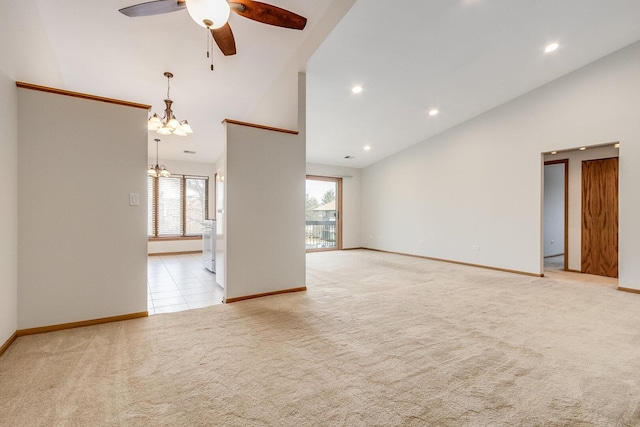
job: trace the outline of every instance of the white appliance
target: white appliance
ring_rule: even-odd
[[[215,274],[216,234],[216,221],[208,219],[202,222],[203,230],[203,267]]]

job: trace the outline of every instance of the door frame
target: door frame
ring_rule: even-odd
[[[316,175],[306,175],[305,182],[308,180],[312,180],[332,182],[336,182],[336,223],[337,231],[336,246],[333,248],[326,248],[306,249],[306,252],[316,252],[338,250],[342,250],[342,181],[342,177],[336,177]]]
[[[569,200],[569,159],[558,159],[560,160],[543,161],[543,178],[544,176],[544,166],[559,164],[564,164],[564,271],[568,271],[569,249]],[[542,248],[544,259],[544,244]],[[544,192],[544,183],[543,185],[543,194]],[[543,195],[543,201],[544,199],[544,193]]]

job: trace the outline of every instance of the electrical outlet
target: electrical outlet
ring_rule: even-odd
[[[480,250],[480,246],[478,245],[473,245],[472,247],[472,251],[474,251],[479,252]]]

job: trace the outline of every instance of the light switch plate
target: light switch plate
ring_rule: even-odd
[[[139,206],[139,193],[130,193],[129,198],[129,205],[132,206]]]

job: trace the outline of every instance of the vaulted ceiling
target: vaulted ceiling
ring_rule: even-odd
[[[309,162],[363,167],[450,128],[634,42],[640,40],[640,3],[636,0],[405,0],[401,3],[368,0],[274,0],[268,2],[309,18],[303,32],[272,27],[232,15],[230,20],[239,54],[227,58],[216,50],[213,73],[206,57],[206,31],[193,22],[186,11],[129,19],[117,10],[138,2],[134,0],[26,0],[0,3],[0,35],[5,42],[0,47],[3,71],[18,80],[153,105],[153,112],[162,113],[166,87],[165,71],[172,71],[171,92],[176,116],[190,121],[195,133],[187,137],[162,137],[161,157],[213,163],[222,152],[222,119],[251,120],[257,108],[271,109],[267,125],[282,126],[291,122],[290,100],[279,99],[277,85],[282,77],[301,70],[307,73],[307,155]],[[555,52],[544,54],[544,47],[553,41],[560,44]],[[351,93],[353,85],[362,85],[361,94]],[[433,117],[427,113],[434,108],[440,112]]]

